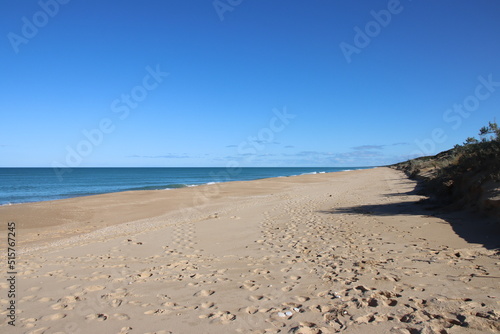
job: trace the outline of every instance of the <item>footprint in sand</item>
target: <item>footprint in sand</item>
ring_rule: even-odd
[[[254,273],[258,275],[263,275],[270,274],[270,271],[265,269],[257,268],[258,269],[254,269],[253,272]]]
[[[161,305],[168,307],[172,310],[193,310],[198,308],[198,306],[183,306],[178,304],[174,302],[167,302]]]
[[[92,286],[87,287],[86,286],[85,291],[90,292],[99,291],[105,289],[105,286],[99,285],[94,285]]]
[[[73,285],[66,287],[63,289],[68,290],[73,290],[77,289],[81,287],[81,285]]]
[[[220,312],[206,314],[204,315],[200,315],[199,318],[202,319],[217,320],[219,321],[223,324],[227,324],[236,319],[236,315],[235,315],[228,311],[218,311]]]
[[[245,289],[250,291],[254,291],[259,289],[262,286],[252,281],[245,281],[245,283],[239,288]]]
[[[26,325],[35,323],[38,320],[35,318],[26,318],[28,319],[24,319],[22,320],[23,324],[25,324]]]
[[[296,296],[294,297],[298,302],[302,303],[307,301],[311,298],[304,296]]]
[[[132,327],[122,327],[119,333],[117,334],[129,334],[132,329]]]
[[[297,326],[293,328],[292,327],[293,333],[310,334],[315,334],[321,333],[325,332],[314,323],[308,322],[300,322],[298,326]]]
[[[50,329],[50,327],[44,327],[31,331],[25,333],[27,334],[41,334]]]
[[[202,290],[197,292],[193,295],[195,296],[198,297],[202,296],[200,297],[206,297],[214,294],[216,292],[212,290]]]
[[[62,313],[57,313],[55,314],[44,316],[39,320],[43,321],[53,321],[61,319],[66,317],[66,314]]]
[[[258,312],[259,310],[258,308],[253,306],[249,306],[249,307],[244,308],[244,312],[248,313],[249,314],[254,314]]]
[[[94,281],[103,279],[107,279],[111,277],[110,275],[102,274],[103,275],[98,275],[91,277],[93,278],[87,279],[90,281]]]
[[[113,299],[110,304],[113,308],[119,307],[122,303],[123,301],[120,299]]]
[[[248,299],[251,301],[262,301],[271,300],[267,297],[262,295],[253,295],[248,297]]]
[[[115,313],[117,314],[113,314],[113,317],[117,319],[118,320],[130,320],[130,318],[127,314],[119,313]]]
[[[226,312],[222,312],[224,313],[220,316],[220,320],[222,324],[228,323],[236,319],[236,315],[233,314],[227,311]]]
[[[25,270],[27,271],[19,272],[19,275],[21,275],[25,276],[33,274],[36,271],[32,270]],[[54,275],[50,275],[47,274],[45,275],[42,276],[52,276]],[[57,276],[61,276],[59,273]]]
[[[51,305],[51,307],[53,310],[57,310],[64,309],[68,307],[68,305],[65,305],[60,303],[56,303],[56,304]]]
[[[206,309],[212,308],[216,305],[212,302],[205,302],[201,304],[201,308]]]
[[[380,315],[376,313],[374,314],[368,314],[354,319],[354,322],[360,324],[375,323],[379,322],[388,321],[389,320],[387,316]]]
[[[36,298],[38,297],[34,295],[29,295],[31,296],[26,296],[21,299],[20,301],[23,302],[28,301],[32,301]]]
[[[149,310],[143,313],[146,315],[153,315],[168,314],[172,312],[170,310],[160,309],[157,309],[153,310]]]
[[[79,297],[69,296],[71,297],[65,297],[63,298],[58,300],[58,302],[52,305],[51,306],[52,309],[57,310],[65,309],[68,310],[73,310],[75,306],[76,305],[71,305],[74,303],[78,300],[80,300]]]
[[[144,279],[152,276],[153,274],[150,272],[144,271],[146,272],[143,272],[137,275],[140,278]]]
[[[86,316],[85,319],[88,320],[92,320],[105,321],[110,317],[106,314],[102,313],[97,313],[99,314],[91,314]]]
[[[313,306],[309,306],[309,310],[316,312],[323,313],[331,312],[334,308],[334,307],[327,305],[311,305]]]

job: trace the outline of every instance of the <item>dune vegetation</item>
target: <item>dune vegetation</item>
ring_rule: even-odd
[[[441,204],[447,205],[452,208],[463,207],[469,207],[500,219],[500,130],[496,122],[492,122],[479,130],[479,138],[471,137],[467,138],[463,144],[433,156],[426,156],[395,164],[390,167],[404,171],[408,176],[421,181],[423,193]]]

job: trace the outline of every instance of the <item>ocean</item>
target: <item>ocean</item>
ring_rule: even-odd
[[[223,168],[76,168],[56,171],[51,168],[0,168],[0,205],[45,201],[123,191],[172,189],[219,182],[252,180],[275,177],[286,177],[295,175],[336,172],[363,168],[314,167],[264,168],[257,167],[233,169]]]

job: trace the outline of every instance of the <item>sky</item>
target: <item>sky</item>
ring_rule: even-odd
[[[50,0],[0,0],[0,167],[195,167],[378,166],[406,160],[417,156],[435,154],[459,144],[500,115],[500,2],[496,0],[389,1],[315,0],[148,0],[144,1]]]

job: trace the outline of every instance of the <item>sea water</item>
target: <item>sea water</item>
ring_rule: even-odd
[[[252,180],[276,177],[286,177],[296,175],[337,172],[347,170],[362,169],[358,167],[349,168],[329,167],[311,167],[269,168],[258,167],[252,168],[229,169],[225,168],[77,168],[69,169],[61,173],[55,173],[52,168],[0,168],[0,205],[53,200],[99,194],[135,190],[158,190],[179,188],[219,182]]]

